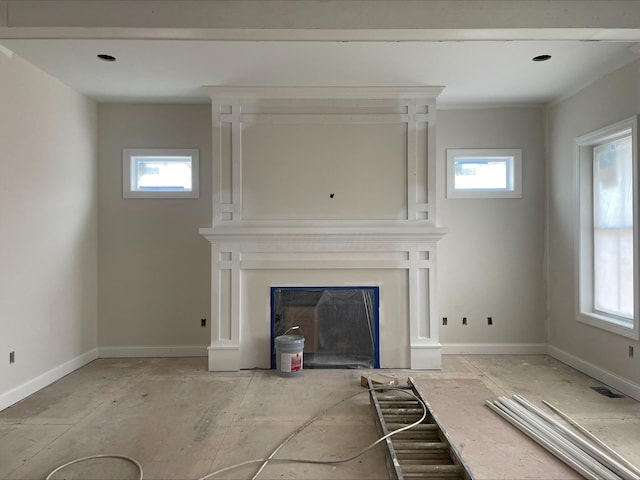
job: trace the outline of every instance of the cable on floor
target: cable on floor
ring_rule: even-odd
[[[355,397],[363,393],[363,391],[359,391],[346,397],[334,404],[324,409],[314,417],[295,429],[284,441],[279,444],[264,462],[258,471],[254,475],[251,480],[255,480],[266,466],[270,460],[274,458],[277,453],[291,440],[307,427],[326,414],[326,412],[338,406],[346,401]],[[208,474],[210,475],[198,480],[204,480],[213,474]]]
[[[346,463],[356,459],[387,439],[399,433],[410,429],[422,423],[426,418],[428,411],[426,405],[416,395],[402,387],[383,385],[364,391],[360,391],[346,397],[324,409],[318,414],[295,429],[284,441],[279,444],[267,458],[250,460],[236,464],[214,471],[198,480],[207,480],[225,472],[256,463],[263,463],[251,480],[255,480],[269,463],[301,463],[327,465],[334,465]],[[328,412],[346,401],[364,393],[368,393],[372,390],[397,390],[414,398],[420,405],[423,411],[420,419],[413,423],[384,435],[351,457],[331,461],[308,459],[274,458],[277,453],[292,439]],[[140,470],[138,480],[143,480],[143,466],[133,458],[124,455],[104,454],[99,454],[75,459],[56,468],[45,479],[50,480],[58,472],[69,466],[92,459],[107,458],[114,458],[123,459],[132,463]]]
[[[424,412],[418,421],[401,428],[393,431],[381,437],[354,455],[350,457],[338,460],[327,461],[323,460],[279,458],[274,458],[278,451],[307,427],[323,416],[326,412],[336,407],[345,401],[363,393],[369,393],[370,390],[357,392],[345,398],[326,408],[317,415],[300,426],[279,445],[276,448],[268,458],[250,460],[236,464],[217,470],[202,477],[198,480],[207,480],[225,472],[248,465],[262,462],[263,464],[258,471],[251,479],[255,480],[269,462],[276,463],[302,463],[326,465],[334,465],[346,463],[356,459],[390,437],[399,433],[410,429],[422,423],[426,418],[428,411],[426,406],[419,397],[404,388],[385,385],[375,386],[371,390],[397,390],[414,398],[420,405]]]
[[[51,472],[46,478],[46,480],[50,480],[56,473],[71,465],[90,460],[94,459],[105,458],[113,458],[122,459],[134,464],[138,468],[139,472],[138,480],[143,480],[143,469],[140,463],[133,458],[124,455],[110,454],[97,454],[99,455],[94,455],[80,458],[76,459],[58,467]]]

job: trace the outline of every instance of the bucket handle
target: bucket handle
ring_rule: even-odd
[[[301,327],[297,325],[295,325],[286,330],[283,335],[287,335],[290,331],[295,330],[300,330],[301,333],[303,333]]]

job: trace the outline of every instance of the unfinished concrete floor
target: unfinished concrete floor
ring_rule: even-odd
[[[196,479],[228,465],[266,456],[300,425],[334,403],[360,390],[359,379],[367,370],[305,370],[302,377],[280,378],[271,371],[244,371],[236,373],[207,373],[205,358],[176,358],[168,359],[121,359],[97,360],[0,413],[0,479],[44,479],[56,466],[87,455],[113,453],[134,457],[144,466],[144,479]],[[486,399],[518,393],[536,402],[543,399],[553,403],[636,464],[640,464],[640,403],[630,398],[608,398],[589,388],[602,384],[547,356],[444,356],[442,371],[379,370],[405,380],[408,375],[413,376],[477,479],[572,479],[580,477],[484,406]],[[279,453],[278,457],[332,460],[348,457],[377,438],[366,393],[342,403],[298,435]],[[387,479],[382,448],[378,446],[352,462],[337,466],[301,464],[271,464],[261,473],[259,479]],[[136,468],[121,460],[102,459],[70,466],[53,478],[136,478]],[[260,464],[252,464],[214,477],[229,479],[251,478]]]

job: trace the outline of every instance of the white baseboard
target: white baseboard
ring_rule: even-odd
[[[509,355],[539,355],[547,353],[547,345],[543,343],[537,344],[517,343],[442,343],[442,355],[487,355],[500,354]]]
[[[157,346],[107,346],[99,347],[99,358],[122,358],[165,357],[206,357],[208,354],[207,345],[190,345],[186,346],[172,345],[161,345]]]
[[[591,363],[576,356],[551,345],[548,345],[548,354],[558,360],[576,369],[585,374],[590,376],[607,385],[639,401],[640,401],[640,385],[635,383],[616,374]]]
[[[0,394],[0,411],[14,404],[47,386],[81,367],[98,358],[98,348],[93,349],[49,370],[42,374],[4,393]]]

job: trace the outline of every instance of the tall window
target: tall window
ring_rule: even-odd
[[[628,135],[593,147],[593,170],[594,262],[594,308],[604,313],[632,319],[633,315],[633,205],[632,137]]]
[[[578,200],[577,236],[578,268],[578,320],[633,338],[638,338],[638,294],[635,287],[638,283],[637,138],[637,118],[634,117],[576,139]]]

